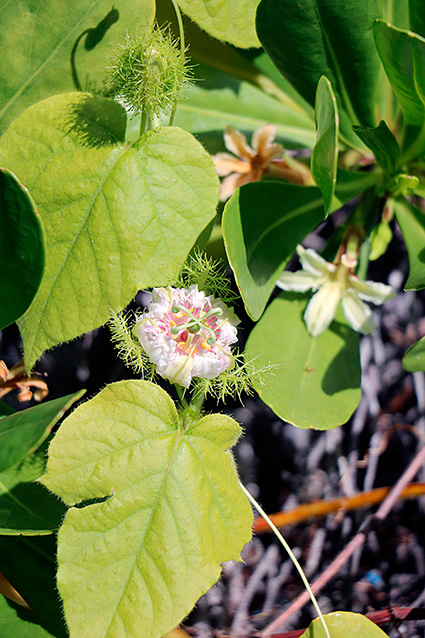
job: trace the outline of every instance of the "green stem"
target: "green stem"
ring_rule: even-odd
[[[315,609],[322,624],[326,637],[331,638],[325,621],[318,604],[300,564],[294,555],[290,547],[277,528],[257,502],[241,482],[238,482],[241,488],[253,506],[266,521],[288,554],[298,572],[309,595]]]
[[[184,391],[180,385],[176,384],[174,384],[179,400],[183,409],[185,409],[189,407],[189,405],[187,401],[184,396]]]
[[[141,114],[140,127],[139,133],[140,137],[141,137],[146,131],[148,123],[148,114],[145,108],[144,107]]]
[[[176,0],[171,0],[176,14],[178,25],[179,31],[180,47],[182,60],[184,64],[185,48],[185,40],[183,23],[181,13]],[[170,116],[169,122],[169,126],[172,126],[173,124],[176,111],[178,98],[177,98]]]
[[[204,401],[204,395],[200,392],[197,393],[196,392],[192,398],[190,405],[194,408],[199,412],[200,412]]]

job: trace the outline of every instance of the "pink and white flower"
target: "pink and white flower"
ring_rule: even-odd
[[[234,359],[230,346],[238,340],[236,326],[239,322],[234,312],[219,300],[198,290],[197,284],[186,289],[180,288],[154,288],[151,302],[146,312],[141,315],[132,330],[159,374],[170,381],[188,388],[193,377],[212,379],[234,365]]]

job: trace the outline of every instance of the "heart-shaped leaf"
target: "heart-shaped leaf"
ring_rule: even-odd
[[[32,199],[28,191],[11,172],[5,169],[0,169],[0,224],[2,231],[0,235],[0,268],[2,275],[0,279],[0,330],[15,321],[25,312],[32,301],[39,287],[45,266],[45,238],[43,226]]]
[[[141,288],[169,284],[174,279],[201,231],[214,218],[219,189],[218,180],[211,158],[190,134],[177,128],[167,127],[153,130],[132,144],[123,143],[126,118],[124,109],[113,101],[78,93],[71,93],[50,98],[30,108],[11,125],[0,141],[0,158],[28,183],[44,223],[47,240],[47,258],[45,275],[36,297],[19,324],[23,336],[26,365],[30,368],[44,350],[100,326],[108,320],[111,308],[119,312]]]
[[[53,427],[74,402],[84,394],[85,390],[81,390],[77,393],[49,401],[36,406],[19,411],[0,419],[0,473],[18,463],[33,451],[37,449],[50,433]]]
[[[179,6],[189,17],[208,33],[219,40],[223,40],[241,48],[259,47],[259,43],[255,29],[255,13],[259,0],[239,0],[235,2],[231,0],[216,0],[212,6],[210,0],[178,0]]]
[[[183,428],[174,404],[168,395],[155,384],[141,381],[122,381],[105,388],[93,399],[79,407],[63,424],[50,447],[46,474],[41,481],[71,506],[87,499],[100,499],[104,502],[69,509],[59,533],[58,563],[58,587],[64,601],[65,614],[72,636],[85,638],[89,621],[91,638],[140,638],[158,638],[177,625],[192,608],[196,600],[219,578],[221,561],[238,560],[242,547],[251,537],[252,513],[247,500],[239,486],[232,456],[226,450],[236,442],[242,430],[231,417],[215,414],[204,417]]]
[[[22,0],[18,3],[3,2],[0,8],[0,40],[2,54],[0,58],[0,132],[29,105],[52,94],[81,88],[88,90],[101,89],[105,76],[105,68],[108,64],[107,56],[116,48],[116,43],[124,38],[126,32],[137,33],[152,23],[155,11],[155,0],[122,0],[114,5],[108,0],[74,0],[70,3],[64,0],[44,0],[39,5],[30,0]]]
[[[304,0],[298,3],[291,0],[261,0],[257,12],[257,34],[263,46],[281,72],[310,104],[314,105],[316,88],[321,76],[326,76],[331,83],[337,99],[341,125],[341,133],[346,141],[356,147],[361,146],[351,130],[351,125],[375,126],[375,89],[379,71],[379,61],[374,44],[371,28],[374,19],[382,17],[380,2],[373,0],[346,0],[340,3],[333,0]]]
[[[325,430],[345,423],[353,413],[361,398],[360,382],[359,337],[346,324],[340,311],[330,328],[317,337],[310,336],[304,324],[303,315],[306,305],[306,298],[292,293],[281,293],[269,306],[261,319],[251,332],[246,347],[247,357],[259,357],[259,365],[270,363],[278,365],[264,386],[257,385],[256,389],[263,401],[270,406],[279,417],[299,427]]]
[[[329,633],[332,638],[346,638],[350,636],[357,638],[386,638],[387,636],[377,625],[363,615],[357,613],[336,611],[324,615],[324,617]],[[307,630],[299,638],[328,638],[320,619],[316,618],[309,626]]]
[[[403,196],[394,200],[394,209],[397,221],[401,229],[408,253],[409,261],[409,276],[405,286],[405,290],[417,290],[425,288],[425,221],[423,212],[418,209],[408,202]]]
[[[337,102],[331,84],[327,78],[323,76],[319,81],[316,94],[315,108],[316,130],[316,140],[311,159],[311,169],[314,180],[321,190],[323,198],[326,218],[333,209],[339,208],[338,202],[333,205],[337,176],[337,164],[339,152],[338,140],[339,128],[339,120]]]

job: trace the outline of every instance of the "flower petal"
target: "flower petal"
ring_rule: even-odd
[[[224,135],[224,140],[226,148],[237,156],[247,159],[249,161],[256,155],[255,151],[249,146],[247,142],[246,137],[232,126],[228,126]]]
[[[280,144],[272,144],[272,143],[276,136],[276,128],[272,123],[261,127],[255,130],[252,136],[252,146],[261,160],[266,163],[273,158],[279,158],[283,157],[284,149]]]
[[[317,289],[322,282],[322,276],[313,274],[305,271],[289,272],[291,271],[283,271],[276,283],[276,285],[280,288],[287,291],[304,292],[310,289]]]
[[[366,304],[359,299],[355,292],[351,290],[348,290],[342,293],[342,305],[345,316],[354,330],[363,334],[369,334],[374,331],[375,327],[371,310]]]
[[[362,299],[373,303],[379,305],[395,296],[395,291],[389,286],[380,282],[368,281],[364,281],[351,274],[348,279],[350,287],[354,289],[357,295]]]
[[[296,250],[301,262],[302,268],[305,270],[314,274],[327,274],[335,271],[336,267],[335,264],[327,262],[315,251],[312,249],[305,249],[302,245],[298,245]]]
[[[220,193],[219,197],[220,201],[225,201],[230,198],[233,193],[241,186],[251,181],[251,173],[244,175],[237,173],[233,173],[222,180],[220,188]]]
[[[211,157],[215,165],[218,176],[224,176],[229,174],[233,172],[242,173],[248,173],[251,169],[251,164],[248,162],[237,158],[227,153],[218,153]]]
[[[326,282],[317,293],[314,294],[307,306],[304,316],[308,332],[314,337],[322,333],[330,324],[334,318],[341,295],[340,287],[335,282]]]

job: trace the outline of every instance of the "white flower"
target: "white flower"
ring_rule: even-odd
[[[364,281],[352,274],[352,269],[357,265],[357,261],[349,258],[345,253],[338,264],[327,262],[313,250],[298,246],[297,250],[302,266],[302,270],[295,273],[284,271],[276,282],[277,286],[287,291],[305,292],[310,289],[316,291],[307,306],[304,316],[308,332],[315,337],[322,333],[330,324],[334,318],[340,299],[345,316],[355,331],[365,334],[371,333],[375,328],[370,308],[363,301],[381,304],[396,294],[391,287],[381,283],[370,281]]]
[[[234,365],[234,359],[229,346],[237,341],[236,326],[239,322],[234,312],[213,296],[206,296],[203,291],[199,291],[196,284],[187,289],[179,288],[154,288],[152,300],[147,310],[138,320],[133,331],[159,374],[172,382],[188,388],[193,377],[212,379]]]

